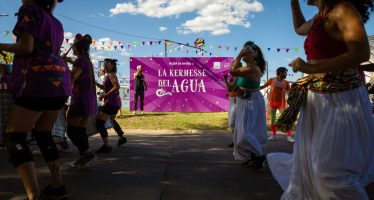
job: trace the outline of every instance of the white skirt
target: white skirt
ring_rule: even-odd
[[[274,177],[285,191],[281,199],[293,200],[316,199],[368,199],[364,186],[373,181],[374,169],[374,121],[371,113],[367,90],[363,87],[351,90],[342,92],[327,94],[321,94],[308,92],[307,101],[302,107],[296,130],[294,148],[294,154],[276,153],[272,153],[268,155],[268,162]]]
[[[237,97],[236,102],[236,109],[234,135],[233,134],[234,151],[233,153],[235,160],[248,160],[251,158],[251,154],[256,154],[254,155],[260,156],[264,154],[262,148],[267,141],[266,117],[265,114],[265,105],[263,97],[261,93],[258,91],[252,93],[250,98],[244,99]]]
[[[235,117],[236,101],[236,97],[229,97],[229,101],[230,105],[228,115],[228,127],[232,130],[234,130],[235,124]]]

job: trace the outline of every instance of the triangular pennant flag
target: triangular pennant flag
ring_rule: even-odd
[[[151,46],[153,42],[151,41],[149,43]]]
[[[226,47],[227,52],[229,49],[229,47]]]
[[[267,48],[269,52],[271,49],[271,48]]]
[[[294,50],[296,54],[299,50],[299,48],[296,48]]]
[[[132,48],[131,47],[130,43],[129,45],[128,43],[128,49]]]
[[[141,42],[144,47],[145,43],[145,42],[143,41]]]
[[[279,48],[277,48],[277,52],[280,52],[281,49]]]
[[[288,48],[286,48],[286,52],[288,53],[290,49]]]
[[[12,40],[16,40],[16,37],[13,33],[11,39]]]
[[[10,31],[6,30],[5,32],[5,36],[8,36],[10,33]]]
[[[221,49],[221,46],[217,46],[218,49]]]
[[[117,46],[114,46],[115,51],[117,48]]]
[[[100,42],[103,44],[101,45],[105,45],[105,41]]]
[[[66,37],[66,42],[69,43],[69,39],[67,38]]]
[[[234,50],[237,51],[238,47],[235,47]]]
[[[124,47],[125,46],[121,45],[121,49],[124,49]]]
[[[159,46],[161,43],[161,41],[158,41]]]
[[[96,40],[93,40],[93,44],[95,47],[96,43]]]
[[[59,86],[61,83],[61,81],[57,80],[53,81],[51,81],[56,87],[60,87]]]
[[[135,40],[133,43],[134,48],[135,47],[137,46],[137,42]]]

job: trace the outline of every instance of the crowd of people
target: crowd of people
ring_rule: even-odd
[[[252,41],[247,41],[232,63],[230,73],[232,77],[230,81],[225,77],[230,99],[229,125],[233,133],[233,158],[257,170],[264,167],[267,161],[274,176],[284,190],[281,199],[368,199],[364,186],[374,180],[374,122],[368,92],[359,71],[374,71],[374,65],[360,65],[369,59],[369,45],[364,26],[374,5],[373,0],[308,0],[306,4],[318,7],[318,13],[310,20],[305,20],[299,4],[299,0],[290,0],[294,27],[297,34],[307,36],[304,44],[307,60],[297,58],[290,63],[291,70],[309,74],[290,85],[286,79],[288,70],[284,66],[277,69],[276,77],[270,79],[260,87],[260,81],[265,71],[265,59],[260,47]],[[119,137],[117,146],[128,142],[115,117],[121,106],[116,59],[105,59],[102,83],[95,82],[94,71],[89,52],[92,39],[90,35],[77,35],[72,46],[73,53],[76,58],[70,58],[60,52],[64,32],[62,24],[52,15],[56,5],[64,0],[23,0],[13,32],[17,39],[15,44],[0,44],[0,52],[5,51],[14,53],[13,68],[11,73],[6,65],[0,65],[0,85],[1,105],[13,100],[10,116],[1,118],[0,124],[7,123],[4,138],[9,155],[9,159],[22,179],[29,200],[42,199],[68,199],[68,194],[62,181],[59,162],[59,153],[51,133],[59,113],[63,108],[70,96],[70,103],[67,115],[67,135],[79,151],[79,156],[73,166],[77,168],[89,167],[97,160],[96,153],[108,153],[112,152],[105,123],[110,120]],[[31,131],[50,171],[52,182],[41,191],[38,181],[34,159],[26,140]],[[293,154],[277,153],[265,154],[263,146],[270,141],[277,140],[277,129],[286,132],[288,142],[294,142]],[[148,89],[140,65],[134,75],[136,87],[134,110],[136,115],[138,97],[140,97],[140,113],[144,114],[144,91]],[[104,144],[95,152],[90,149],[87,133],[88,119],[97,114],[95,124]],[[270,86],[268,108],[260,90]],[[271,138],[267,136],[266,109],[269,114],[272,133]],[[295,139],[290,135],[296,120]],[[101,89],[98,101],[96,87]],[[276,119],[277,111],[280,111],[280,117]],[[71,71],[67,63],[73,64]],[[7,113],[1,110],[1,115]]]
[[[79,151],[79,155],[73,166],[78,169],[91,166],[97,159],[95,153],[109,153],[111,149],[107,139],[108,135],[105,125],[106,120],[110,120],[119,137],[117,145],[122,145],[127,141],[121,128],[114,118],[121,106],[118,79],[116,75],[116,60],[108,59],[104,60],[105,68],[104,80],[102,84],[95,81],[95,74],[89,51],[92,40],[90,35],[77,34],[72,47],[74,58],[67,57],[67,51],[63,55],[60,51],[64,38],[64,30],[62,24],[52,14],[57,4],[63,0],[23,0],[22,5],[17,13],[18,19],[13,31],[18,40],[13,44],[0,44],[0,52],[6,51],[14,53],[14,57],[11,74],[8,65],[1,65],[0,72],[1,114],[1,137],[1,144],[5,144],[9,154],[9,161],[14,164],[16,171],[21,176],[28,200],[43,199],[67,199],[68,195],[61,177],[58,149],[52,135],[52,130],[59,115],[65,115],[64,107],[68,102],[69,106],[67,113],[66,134]],[[41,190],[38,182],[34,160],[29,144],[29,137],[30,133],[35,140],[48,166],[51,176],[51,183]],[[96,116],[96,128],[102,137],[104,145],[94,153],[90,148],[87,131],[89,119]],[[96,90],[96,86],[103,90],[101,101],[99,110]],[[72,64],[72,70],[68,68],[68,63]]]

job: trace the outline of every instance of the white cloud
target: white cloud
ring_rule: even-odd
[[[119,51],[117,52],[122,56],[131,56],[131,53],[125,48],[121,48],[122,44],[118,41],[112,40],[113,39],[106,37],[108,38],[103,38],[97,39],[93,38],[94,41],[92,45],[91,43],[91,55],[93,59],[99,59],[99,60],[104,57],[97,57],[101,54],[93,53],[92,49],[94,48],[105,52]],[[74,40],[75,34],[74,34],[70,32],[65,32],[64,35],[65,40],[62,46],[63,47],[63,51],[66,52],[71,46]],[[73,56],[71,51],[70,51],[68,56]]]
[[[188,20],[181,24],[177,29],[177,33],[184,34],[197,33],[207,31],[214,35],[218,35],[230,33],[230,26],[235,25],[250,28],[249,18],[254,18],[254,13],[263,11],[264,7],[262,3],[257,0],[193,0],[195,1],[187,0],[138,0],[134,3],[120,3],[116,5],[116,7],[109,10],[112,16],[123,13],[127,13],[133,15],[142,14],[149,17],[159,18],[172,16],[177,17],[185,13],[197,13],[196,17]]]
[[[160,28],[159,26],[159,31],[162,32],[166,31],[168,28],[161,26]]]

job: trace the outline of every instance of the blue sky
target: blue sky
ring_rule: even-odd
[[[65,32],[70,32],[72,36],[76,33],[90,33],[94,39],[101,41],[119,41],[125,46],[123,50],[119,48],[115,50],[91,50],[92,56],[95,61],[108,57],[116,58],[120,61],[119,72],[126,76],[129,72],[128,67],[129,56],[164,56],[164,45],[140,45],[142,41],[148,42],[152,39],[133,37],[125,34],[129,34],[158,39],[166,39],[183,43],[193,44],[194,40],[200,37],[205,40],[206,50],[215,55],[232,57],[236,55],[244,42],[251,39],[262,48],[269,66],[269,77],[275,76],[275,69],[280,66],[287,66],[290,61],[297,57],[305,58],[303,47],[304,38],[295,34],[293,28],[289,0],[154,0],[131,1],[111,0],[66,0],[55,10],[55,16],[60,19],[64,26]],[[0,0],[0,13],[8,13],[10,17],[0,17],[0,42],[13,42],[10,36],[5,36],[4,31],[13,29],[16,19],[13,14],[18,10],[22,0]],[[168,48],[169,57],[198,56],[193,49],[175,45]],[[300,1],[304,14],[307,19],[311,18],[316,12],[316,8],[307,6],[305,1]],[[374,35],[374,21],[370,20],[366,25],[368,35]],[[289,80],[294,80],[301,75],[290,73]],[[227,10],[221,8],[225,4],[232,6]],[[134,40],[138,42],[137,47],[133,47]],[[104,29],[112,30],[123,34],[110,32]],[[164,27],[165,31],[160,31],[160,27]],[[288,54],[284,48],[290,48]],[[294,48],[299,48],[298,52],[294,52]],[[276,48],[283,48],[278,53]],[[133,45],[129,50],[127,44]],[[88,26],[77,21],[83,22],[90,25]],[[157,4],[157,2],[164,2],[164,4]],[[239,47],[235,52],[234,47]],[[222,46],[221,50],[217,46]],[[189,49],[189,54],[185,53]],[[101,27],[95,28],[91,26]]]

